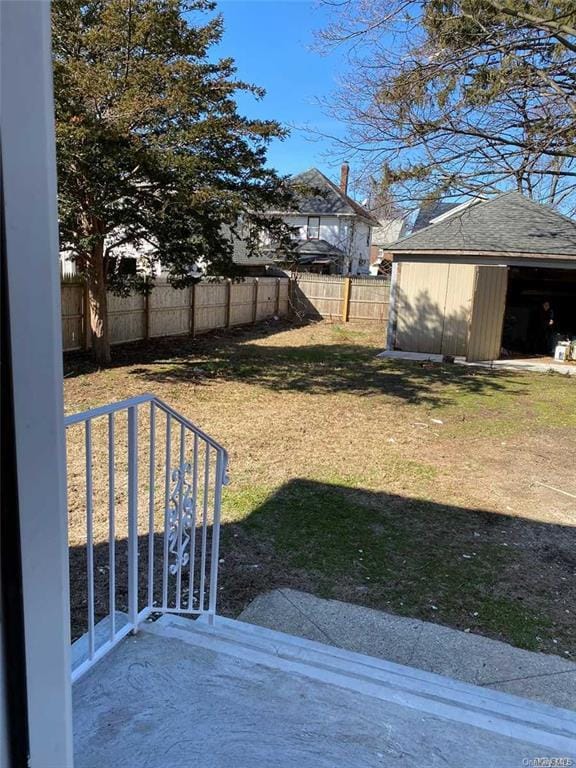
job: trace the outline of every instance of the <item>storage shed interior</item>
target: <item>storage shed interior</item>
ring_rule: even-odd
[[[554,322],[551,332],[551,341],[559,334],[562,338],[567,337],[571,339],[576,337],[576,270],[552,268],[520,267],[509,267],[508,284],[502,342],[502,346],[510,353],[534,354],[540,352],[537,347],[539,312],[543,302],[548,301],[552,309]]]

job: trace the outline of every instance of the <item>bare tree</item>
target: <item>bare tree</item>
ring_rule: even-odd
[[[334,141],[369,172],[377,174],[400,202],[441,195],[456,197],[468,193],[480,194],[513,187],[533,197],[572,210],[576,207],[576,9],[575,0],[423,0],[419,3],[389,0],[321,0],[334,10],[334,22],[320,34],[324,46],[346,45],[351,66],[337,95],[326,102],[327,110],[349,127],[345,138]]]

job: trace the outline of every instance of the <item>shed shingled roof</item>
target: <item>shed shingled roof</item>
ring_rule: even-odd
[[[420,253],[440,251],[466,253],[514,253],[559,255],[576,259],[576,222],[545,205],[537,203],[518,192],[509,192],[474,204],[438,222],[411,234],[389,245],[386,250],[395,253],[415,252]]]

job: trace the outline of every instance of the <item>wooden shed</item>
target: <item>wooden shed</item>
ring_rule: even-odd
[[[499,358],[504,342],[518,352],[530,351],[530,319],[544,300],[556,307],[556,329],[567,336],[576,335],[576,318],[573,309],[576,298],[576,222],[546,206],[536,203],[516,191],[451,210],[430,225],[390,245],[393,262],[388,348],[412,352],[463,356],[470,360],[490,360]]]

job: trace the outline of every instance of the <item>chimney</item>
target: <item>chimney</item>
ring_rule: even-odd
[[[340,188],[343,193],[347,195],[348,184],[349,170],[349,164],[345,161],[341,167]]]

